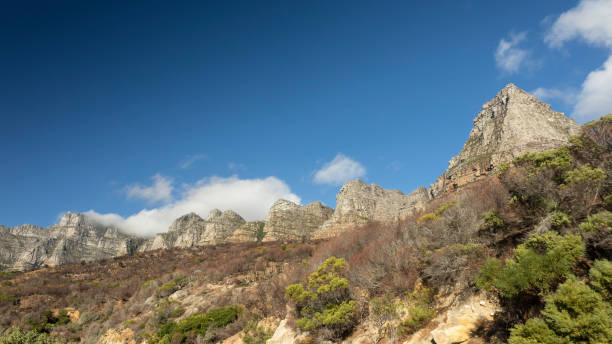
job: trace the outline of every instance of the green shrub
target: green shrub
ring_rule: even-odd
[[[141,287],[143,289],[145,289],[152,285],[152,284],[156,282],[155,280],[149,280],[145,282],[144,282]]]
[[[504,228],[505,224],[503,220],[499,218],[497,210],[492,210],[488,212],[483,214],[484,219],[485,221],[481,226],[481,230],[486,230],[495,231]]]
[[[417,287],[409,296],[411,304],[408,308],[408,317],[402,321],[398,329],[401,336],[405,336],[414,333],[428,324],[431,319],[435,316],[435,312],[433,308],[434,298],[434,292],[432,288]]]
[[[182,308],[182,307],[178,307],[172,311],[168,316],[168,318],[177,318],[181,316],[185,313],[185,309]]]
[[[564,180],[566,184],[583,183],[593,185],[597,185],[606,179],[606,173],[602,169],[598,168],[592,168],[589,164],[586,164],[567,172],[565,176]]]
[[[7,294],[0,294],[0,302],[12,302],[16,300],[14,296]]]
[[[519,325],[512,329],[508,344],[555,343],[609,343],[612,336],[612,306],[603,300],[601,296],[575,277],[571,276],[567,281],[560,285],[557,291],[545,298],[545,307],[542,313],[542,319],[530,319],[523,325]]]
[[[565,213],[561,211],[555,211],[552,216],[551,222],[551,226],[552,228],[557,230],[571,225],[571,218]]]
[[[589,273],[590,284],[594,290],[601,294],[604,299],[609,302],[612,301],[612,264],[609,260],[603,259],[605,260],[596,260],[590,270]]]
[[[0,335],[0,344],[59,344],[59,341],[51,337],[45,333],[41,333],[34,331],[24,331],[18,328],[11,328],[5,332]]]
[[[174,342],[183,343],[188,338],[194,338],[198,336],[205,337],[207,331],[210,327],[221,328],[233,323],[240,315],[243,310],[237,306],[227,306],[214,309],[206,313],[194,314],[182,320],[177,323],[170,321],[161,327],[157,333],[157,337],[152,340],[153,343],[165,343]]]
[[[608,211],[603,211],[596,214],[587,217],[587,220],[579,225],[580,229],[585,232],[604,231],[608,231],[612,230],[612,212]]]
[[[432,319],[435,314],[434,310],[420,305],[416,305],[408,307],[409,317],[402,321],[399,331],[401,335],[408,335],[413,333],[424,327]]]
[[[514,251],[514,258],[506,260],[505,266],[501,267],[501,261],[494,259],[487,260],[477,277],[475,283],[481,288],[487,290],[495,289],[503,297],[511,297],[527,291],[536,292],[545,292],[551,289],[557,281],[569,275],[575,260],[584,254],[585,246],[580,237],[581,236],[569,234],[561,236],[555,232],[548,232],[541,235],[533,235],[525,243],[518,246]]]
[[[604,199],[604,206],[608,211],[612,211],[612,194],[605,196]]]
[[[326,329],[328,334],[333,338],[340,338],[351,330],[356,323],[356,309],[355,302],[350,299],[348,280],[342,276],[348,267],[344,259],[332,256],[319,265],[316,271],[309,275],[307,283],[290,285],[286,289],[286,297],[295,303],[299,318],[297,322],[298,327],[303,330],[317,332],[322,329]]]
[[[418,223],[429,222],[437,220],[441,218],[441,217],[444,213],[445,212],[456,204],[456,201],[450,201],[452,202],[442,203],[433,213],[429,213],[425,214],[418,219]]]
[[[256,240],[259,244],[263,240],[266,234],[265,230],[264,232],[265,222],[261,221],[258,221],[256,224],[255,234]]]
[[[273,333],[265,328],[257,325],[257,321],[249,321],[247,325],[244,327],[242,341],[246,344],[264,344],[272,337]]]
[[[189,281],[188,277],[184,276],[180,276],[182,277],[177,277],[159,287],[156,291],[156,295],[159,297],[164,297],[168,296],[181,289],[187,285]]]
[[[556,149],[538,153],[527,153],[514,159],[512,164],[527,168],[531,176],[532,176],[546,169],[551,169],[554,173],[553,178],[560,184],[563,178],[564,173],[571,167],[573,161],[569,147],[563,147]]]

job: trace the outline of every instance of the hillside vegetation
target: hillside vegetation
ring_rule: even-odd
[[[441,195],[429,203],[426,210],[394,225],[371,223],[326,241],[234,244],[154,251],[97,262],[62,266],[23,273],[3,273],[0,277],[0,325],[5,331],[0,343],[38,342],[43,343],[95,342],[113,332],[139,343],[193,343],[218,342],[236,335],[245,343],[263,343],[270,338],[281,319],[298,332],[300,343],[338,342],[361,331],[376,340],[385,338],[390,342],[400,342],[427,333],[444,321],[443,314],[470,295],[485,295],[499,306],[493,317],[480,321],[470,334],[472,343],[610,343],[612,332],[612,115],[584,125],[580,136],[573,137],[568,146],[541,153],[529,153],[499,167],[498,173]]]

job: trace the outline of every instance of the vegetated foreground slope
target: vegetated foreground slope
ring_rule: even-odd
[[[19,326],[22,330],[8,330],[1,342],[13,343],[17,337],[29,336],[48,341],[97,343],[196,343],[205,342],[260,343],[370,342],[385,338],[387,342],[432,343],[470,342],[477,343],[609,343],[612,336],[612,263],[612,115],[583,126],[581,135],[572,138],[568,146],[541,153],[527,153],[498,168],[500,172],[443,194],[426,205],[426,209],[395,225],[372,223],[322,242],[252,243],[154,251],[100,262],[64,266],[23,273],[6,273],[0,279],[0,327]]]

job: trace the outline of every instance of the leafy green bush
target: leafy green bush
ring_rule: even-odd
[[[604,199],[604,206],[608,211],[612,211],[612,194],[605,196]]]
[[[309,275],[307,284],[294,284],[286,287],[286,297],[292,301],[296,306],[299,318],[297,324],[300,329],[315,332],[325,328],[332,338],[340,338],[351,330],[356,322],[356,306],[354,301],[350,299],[348,280],[342,276],[346,271],[348,266],[344,259],[332,256],[319,265],[316,271]]]
[[[258,221],[256,225],[255,235],[257,243],[262,242],[266,234],[265,230],[264,232],[265,222],[261,221]]]
[[[506,260],[504,267],[498,259],[488,259],[475,280],[475,284],[481,288],[487,290],[495,289],[503,297],[511,297],[527,291],[538,292],[548,291],[559,280],[569,275],[575,260],[584,254],[585,246],[580,237],[581,236],[569,234],[561,236],[555,232],[548,232],[541,235],[533,235],[524,243],[518,246],[514,251],[514,258]]]
[[[545,298],[545,307],[542,313],[543,319],[530,319],[523,325],[518,325],[511,330],[511,334],[508,344],[557,343],[608,343],[612,335],[612,306],[603,300],[601,296],[575,277],[571,276],[567,281],[560,285],[557,291]]]
[[[264,344],[272,337],[273,333],[265,328],[257,325],[257,321],[249,321],[247,325],[243,329],[243,334],[242,341],[246,344]]]
[[[538,153],[527,153],[514,159],[513,164],[517,166],[525,167],[529,170],[531,175],[533,175],[545,169],[550,169],[555,172],[554,177],[557,181],[561,181],[564,173],[566,171],[571,167],[573,162],[570,150],[568,147],[563,147],[556,149]]]
[[[604,231],[608,231],[612,230],[612,212],[608,211],[603,211],[596,214],[587,217],[587,220],[579,225],[580,229],[585,232]]]
[[[603,259],[605,260],[596,260],[590,270],[589,275],[590,283],[594,290],[601,294],[604,299],[609,302],[612,301],[612,264],[609,260]]]
[[[505,224],[503,220],[499,217],[497,210],[492,210],[488,212],[483,214],[483,216],[485,221],[481,226],[481,230],[486,230],[495,231],[504,228]]]
[[[151,343],[184,343],[189,338],[193,339],[198,336],[205,337],[208,329],[211,327],[218,328],[224,327],[234,322],[240,316],[242,309],[237,306],[227,306],[214,309],[206,313],[194,314],[176,323],[171,321],[162,326],[157,333],[157,337],[152,339]]]
[[[551,226],[552,228],[557,230],[571,225],[571,218],[565,213],[561,211],[555,211],[552,216],[551,222]]]
[[[7,294],[0,294],[0,302],[12,302],[16,300],[14,296]]]
[[[606,174],[602,169],[598,168],[592,168],[589,164],[586,164],[567,172],[565,176],[564,180],[566,184],[580,183],[584,183],[593,185],[597,185],[601,183],[606,178]]]
[[[442,203],[433,213],[429,213],[425,214],[418,219],[418,223],[422,223],[434,221],[440,219],[440,218],[444,213],[445,212],[456,204],[456,201],[450,201],[452,202]]]
[[[434,298],[434,293],[433,289],[421,287],[417,287],[409,296],[412,303],[408,308],[408,317],[402,321],[399,327],[399,332],[401,336],[405,336],[414,333],[428,324],[435,314],[433,307]]]
[[[24,331],[18,328],[11,328],[5,332],[0,335],[0,344],[59,344],[60,342],[51,337],[45,333],[41,333],[34,331]]]
[[[170,281],[164,284],[156,290],[156,295],[159,297],[164,297],[168,296],[181,289],[187,285],[189,281],[188,277],[184,276],[174,278],[172,281]]]

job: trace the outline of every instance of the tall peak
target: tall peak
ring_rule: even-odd
[[[190,213],[183,215],[175,220],[174,221],[170,227],[169,231],[183,230],[182,229],[203,223],[204,221],[200,216],[193,212],[190,212]]]
[[[210,211],[209,215],[208,215],[206,220],[209,221],[214,219],[218,217],[221,217],[223,213],[218,209],[214,209]]]
[[[569,137],[579,133],[580,127],[574,120],[567,117],[562,113],[551,110],[549,104],[544,104],[534,96],[512,84],[508,84],[493,98],[482,106],[482,110],[477,115],[474,120],[474,125],[466,142],[461,152],[450,160],[448,170],[431,186],[431,191],[434,196],[443,192],[451,190],[484,176],[497,168],[500,163],[511,161],[515,157],[528,152],[538,152],[555,148],[567,144]]]
[[[64,214],[60,220],[59,225],[60,226],[77,226],[85,223],[85,217],[83,214],[77,213],[73,213],[69,211]]]

